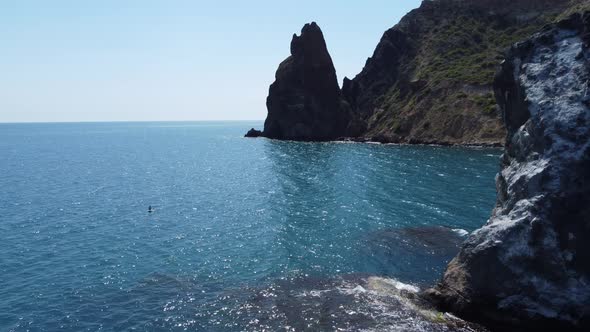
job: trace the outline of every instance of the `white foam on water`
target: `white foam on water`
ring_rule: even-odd
[[[420,290],[420,288],[416,286],[409,284],[403,283],[399,281],[394,279],[382,278],[377,278],[373,277],[373,280],[377,280],[382,283],[393,286],[396,289],[401,291],[403,290],[408,291],[414,293],[418,293]]]
[[[452,229],[452,231],[459,235],[459,236],[464,237],[470,234],[469,233],[469,232],[463,229],[456,228],[458,229]]]

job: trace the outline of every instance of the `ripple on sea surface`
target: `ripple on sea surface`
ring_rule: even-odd
[[[116,330],[121,329],[158,330],[233,330],[256,329],[260,324],[297,326],[296,310],[303,311],[311,325],[380,328],[379,322],[389,320],[376,309],[363,309],[371,290],[370,275],[420,287],[437,279],[454,249],[455,235],[440,226],[471,231],[487,220],[495,198],[493,182],[497,167],[497,150],[355,144],[308,143],[242,139],[244,128],[260,125],[239,123],[143,124],[139,123],[91,124],[22,124],[0,125],[0,201],[4,206],[0,219],[0,290],[0,330]],[[267,322],[248,306],[278,317]],[[365,314],[383,318],[365,321]],[[150,204],[157,209],[151,215],[146,212]],[[247,325],[256,318],[259,325]]]

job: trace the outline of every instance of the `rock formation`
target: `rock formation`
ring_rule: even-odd
[[[493,95],[492,86],[494,74],[500,61],[498,57],[500,51],[540,30],[542,26],[553,21],[558,14],[574,6],[583,6],[584,0],[425,0],[420,7],[407,14],[396,26],[387,30],[361,72],[353,79],[345,78],[340,92],[336,78],[336,74],[321,31],[315,23],[305,25],[300,37],[294,35],[291,47],[291,55],[279,66],[267,100],[268,115],[263,136],[280,139],[311,140],[331,140],[342,137],[382,142],[482,145],[502,145],[506,133]]]
[[[542,32],[512,47],[495,80],[495,95],[503,112],[508,134],[502,162],[502,169],[496,180],[498,193],[496,206],[490,219],[484,227],[471,234],[458,255],[451,261],[441,283],[427,295],[438,301],[444,310],[451,310],[466,318],[500,327],[504,325],[525,330],[590,330],[590,12],[583,15],[576,14],[557,24],[546,27]]]
[[[295,140],[333,140],[338,138],[351,135],[348,129],[352,118],[349,106],[342,97],[333,63],[326,46],[322,31],[314,21],[313,23],[304,25],[300,36],[294,35],[291,44],[291,55],[281,63],[276,73],[276,80],[270,87],[267,100],[268,116],[265,122],[263,136],[271,138]]]
[[[255,130],[257,129],[251,128],[245,135],[245,137],[254,138],[262,136],[262,132],[259,130]]]
[[[553,19],[554,15],[564,10],[570,0],[439,0],[423,2],[421,6],[407,14],[398,24],[384,33],[372,56],[367,61],[361,73],[351,80],[346,78],[343,85],[343,94],[357,115],[367,126],[362,137],[380,142],[497,145],[504,143],[505,131],[493,96],[492,85],[495,72],[500,61],[498,53],[513,43],[528,37]]]

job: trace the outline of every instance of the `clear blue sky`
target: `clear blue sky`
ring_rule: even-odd
[[[337,70],[340,83],[345,76],[353,77],[360,71],[385,30],[396,24],[403,15],[420,4],[421,0],[369,0],[365,1],[329,0],[274,1],[268,0],[233,1],[192,1],[110,0],[92,1],[0,0],[0,122],[211,120],[231,120],[264,119],[266,115],[265,100],[277,66],[288,55],[291,35],[299,32],[304,23],[316,20],[322,29]]]

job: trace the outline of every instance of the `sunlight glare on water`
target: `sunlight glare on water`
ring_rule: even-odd
[[[362,291],[371,288],[370,276],[391,278],[422,288],[434,283],[441,275],[447,262],[456,254],[464,231],[472,231],[486,222],[495,201],[494,176],[498,169],[499,150],[339,143],[301,143],[241,138],[246,130],[261,123],[229,122],[179,123],[0,124],[0,205],[0,266],[2,295],[0,299],[0,330],[183,330],[241,330],[286,327],[295,329],[374,328],[391,321],[391,303]],[[417,324],[411,314],[399,311],[398,324]],[[419,328],[437,330],[428,324]]]

